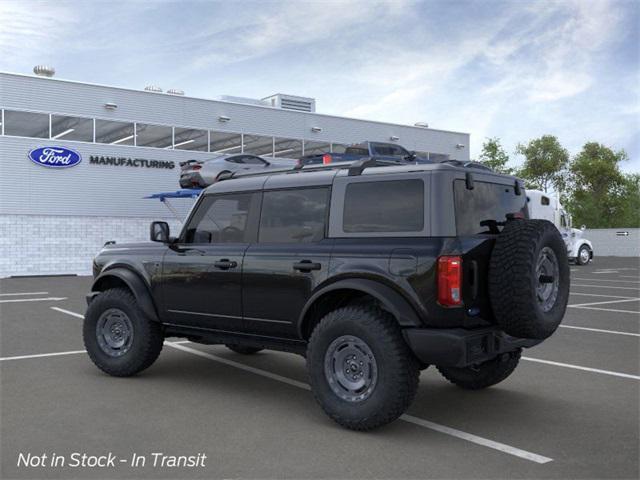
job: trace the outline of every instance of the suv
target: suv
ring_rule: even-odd
[[[420,370],[433,364],[446,379],[465,389],[483,389],[506,379],[518,365],[522,349],[536,345],[555,331],[565,312],[569,291],[569,272],[566,249],[558,230],[547,220],[529,220],[525,191],[517,178],[450,164],[378,166],[374,159],[342,167],[303,168],[226,177],[203,191],[177,237],[171,237],[166,222],[151,223],[151,243],[105,246],[94,260],[94,280],[83,327],[84,341],[90,357],[99,368],[114,376],[131,376],[150,366],[158,358],[165,337],[182,337],[202,344],[223,344],[239,354],[254,354],[265,348],[305,355],[312,392],[325,412],[340,425],[357,430],[368,430],[395,420],[409,407],[416,393]]]

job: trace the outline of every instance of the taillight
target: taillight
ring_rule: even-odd
[[[456,306],[462,304],[461,292],[462,280],[462,260],[460,256],[443,256],[438,259],[437,275],[438,285],[438,304],[445,306]]]
[[[199,170],[203,167],[200,165],[195,165],[190,168],[193,170]]]
[[[331,163],[332,161],[332,156],[329,154],[324,154],[322,157],[323,164],[326,165]]]

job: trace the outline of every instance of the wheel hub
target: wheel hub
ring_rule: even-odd
[[[133,338],[133,327],[130,319],[122,310],[115,308],[111,308],[101,314],[96,325],[96,337],[99,345],[103,352],[113,357],[118,357],[123,355],[130,349]]]
[[[335,339],[330,345],[325,355],[325,377],[334,393],[346,401],[357,402],[364,400],[370,396],[377,382],[377,364],[372,351],[366,343],[358,337],[347,335]]]
[[[586,248],[582,248],[580,251],[580,258],[583,263],[585,263],[589,260],[589,256],[590,256],[589,252]]]
[[[559,289],[559,267],[557,258],[552,249],[548,247],[544,247],[539,254],[536,267],[536,273],[537,283],[536,292],[537,300],[541,308],[545,312],[551,311],[556,302]]]

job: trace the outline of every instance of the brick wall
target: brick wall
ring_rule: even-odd
[[[91,273],[92,259],[106,241],[114,240],[118,243],[148,241],[150,218],[128,217],[45,216],[30,215],[0,215],[0,277],[16,275],[79,274],[86,275]],[[174,218],[157,218],[166,221],[171,225],[172,234],[178,233],[182,225]]]

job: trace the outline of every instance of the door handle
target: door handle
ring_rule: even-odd
[[[237,262],[235,261],[231,261],[227,259],[222,259],[214,262],[214,267],[219,269],[226,270],[237,267]]]
[[[303,272],[309,272],[313,270],[320,270],[321,268],[321,264],[319,263],[312,262],[309,260],[303,260],[301,261],[293,264],[294,271],[295,270],[297,270]]]

